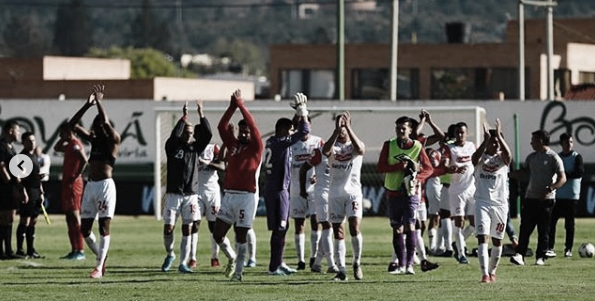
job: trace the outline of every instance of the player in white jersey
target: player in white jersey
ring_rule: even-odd
[[[319,241],[315,259],[310,268],[312,272],[322,272],[321,265],[321,261],[324,256],[327,260],[328,268],[327,272],[337,273],[338,269],[335,264],[334,258],[333,233],[332,225],[329,220],[329,205],[328,201],[330,181],[330,169],[327,156],[322,155],[322,147],[325,143],[321,143],[319,148],[314,149],[311,157],[301,166],[299,175],[300,195],[306,199],[313,199],[317,222],[322,228],[322,232]],[[308,178],[308,172],[314,166],[314,174]],[[308,184],[314,185],[313,191],[307,191]]]
[[[471,158],[476,149],[474,143],[467,140],[467,125],[463,122],[458,122],[455,128],[455,142],[449,145],[445,153],[445,164],[447,173],[451,173],[451,181],[449,189],[450,210],[451,218],[454,223],[454,227],[453,232],[455,237],[456,247],[454,248],[455,258],[462,264],[469,264],[465,252],[465,240],[474,232],[474,224],[475,202],[474,198],[475,186],[473,177],[474,167],[471,161]],[[465,217],[469,219],[469,226],[464,228]]]
[[[193,224],[191,235],[191,244],[190,259],[187,265],[191,268],[195,268],[197,264],[196,251],[197,249],[199,228],[202,216],[206,217],[210,234],[211,248],[211,267],[220,267],[218,257],[219,247],[212,237],[212,233],[214,225],[221,202],[221,188],[220,190],[218,171],[225,171],[225,162],[219,158],[220,148],[217,144],[209,144],[199,156],[198,161],[198,183],[199,187],[198,194],[198,205],[202,214]],[[224,243],[229,244],[229,240],[225,238]]]
[[[360,280],[364,277],[361,268],[361,258],[363,239],[360,230],[360,226],[362,215],[362,193],[360,179],[361,169],[365,147],[363,143],[356,135],[351,126],[351,117],[349,112],[344,112],[336,117],[335,129],[323,148],[323,154],[329,158],[331,184],[329,192],[329,208],[330,220],[333,226],[335,241],[335,251],[337,255],[339,272],[335,275],[334,279],[340,281],[346,281],[345,258],[346,253],[343,224],[345,217],[348,221],[352,247],[354,279]]]
[[[502,253],[502,240],[504,236],[509,209],[508,198],[508,175],[511,158],[510,149],[502,136],[500,119],[496,119],[495,130],[488,130],[484,124],[484,140],[472,157],[472,162],[475,167],[475,180],[476,190],[475,194],[476,206],[475,215],[477,228],[478,250],[478,258],[482,275],[481,282],[487,283],[496,281],[496,272]],[[491,235],[493,246],[490,253],[488,251],[488,240]]]
[[[310,244],[311,248],[309,267],[312,268],[316,255],[321,232],[317,221],[313,198],[305,198],[300,195],[300,188],[299,175],[301,166],[311,158],[314,148],[322,148],[323,142],[322,138],[314,135],[308,134],[300,141],[291,146],[291,153],[292,159],[291,166],[290,199],[290,216],[294,219],[295,227],[295,235],[294,237],[298,261],[297,270],[304,270],[306,265],[305,262],[305,220],[309,215],[311,224]],[[312,192],[314,188],[314,184],[307,180],[306,187],[306,192]],[[308,179],[312,178],[315,170],[309,170],[307,176]]]

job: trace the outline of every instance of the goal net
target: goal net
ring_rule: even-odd
[[[356,134],[366,144],[366,152],[364,156],[364,165],[361,172],[364,189],[371,189],[375,191],[382,186],[382,175],[376,173],[375,167],[384,141],[395,136],[395,120],[403,115],[418,119],[422,107],[403,107],[376,102],[371,103],[363,102],[353,102],[338,103],[332,106],[320,105],[313,101],[308,106],[312,123],[312,134],[319,136],[326,140],[330,137],[334,128],[334,117],[344,111],[350,111],[352,118],[352,126]],[[156,154],[154,168],[154,189],[155,195],[154,210],[156,219],[161,219],[166,183],[167,172],[166,168],[165,143],[176,123],[182,115],[182,104],[173,102],[171,106],[155,107]],[[435,106],[427,105],[423,108],[430,112],[432,120],[445,132],[450,124],[464,121],[468,126],[468,140],[478,145],[482,142],[482,126],[486,119],[486,111],[480,106]],[[258,125],[263,141],[274,134],[274,126],[277,119],[283,117],[291,117],[294,112],[286,102],[255,101],[247,104]],[[205,107],[205,114],[209,121],[213,132],[212,142],[222,144],[217,130],[217,124],[226,108],[227,102],[206,102]],[[199,121],[195,110],[190,105],[188,118],[194,125]],[[426,124],[423,129],[423,133],[427,136],[433,134],[430,126]],[[236,123],[242,117],[237,111],[232,121]],[[371,208],[377,211],[378,200],[370,200],[376,208]],[[363,197],[366,198],[366,190]]]

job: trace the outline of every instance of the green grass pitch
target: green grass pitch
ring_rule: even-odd
[[[351,265],[351,246],[348,238],[346,243],[349,282],[333,282],[331,274],[313,274],[308,269],[290,277],[267,276],[270,233],[266,231],[265,219],[258,216],[255,225],[258,240],[257,251],[258,267],[245,270],[244,283],[231,282],[222,275],[223,268],[210,268],[210,245],[206,223],[201,225],[198,255],[199,266],[194,274],[181,274],[175,269],[167,273],[160,272],[160,267],[165,254],[162,239],[162,222],[148,216],[137,217],[116,216],[112,224],[112,237],[106,276],[98,280],[90,279],[89,275],[94,265],[94,258],[87,249],[87,260],[75,262],[57,259],[70,251],[63,215],[52,215],[52,225],[46,225],[41,216],[38,226],[36,248],[46,259],[0,261],[0,300],[240,300],[458,300],[595,300],[595,258],[579,258],[577,250],[581,242],[594,242],[595,219],[578,219],[573,258],[562,258],[564,229],[562,220],[558,225],[556,250],[559,257],[547,261],[545,266],[534,266],[534,257],[527,259],[527,266],[521,267],[510,264],[508,257],[503,257],[498,272],[497,283],[481,284],[477,258],[470,257],[470,265],[460,265],[452,258],[429,258],[441,265],[439,269],[424,273],[416,266],[416,275],[389,275],[386,270],[392,253],[390,229],[386,217],[364,217],[362,227],[364,242],[362,265],[365,278],[361,281],[353,280]],[[285,258],[288,264],[295,267],[296,261],[292,228],[288,234]],[[180,228],[176,232],[176,253],[179,253]],[[476,239],[470,238],[467,242],[469,250],[477,245]],[[535,230],[530,247],[535,249],[537,234]],[[309,231],[305,253],[309,256]],[[222,266],[228,261],[220,254]],[[518,232],[518,219],[515,223]]]

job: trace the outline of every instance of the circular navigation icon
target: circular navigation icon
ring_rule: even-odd
[[[12,175],[18,178],[23,178],[27,177],[31,173],[33,168],[33,164],[30,158],[26,155],[22,154],[18,154],[12,158],[9,164],[9,170]]]

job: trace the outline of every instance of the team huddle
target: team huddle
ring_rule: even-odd
[[[365,146],[355,133],[350,112],[337,113],[332,134],[326,139],[312,134],[312,121],[308,112],[306,95],[297,92],[291,104],[296,114],[291,118],[278,118],[274,134],[263,143],[259,128],[237,89],[232,95],[229,105],[216,127],[223,144],[211,143],[213,134],[201,100],[196,102],[199,124],[189,123],[188,103],[184,104],[181,116],[164,145],[167,159],[167,180],[163,214],[163,241],[166,255],[160,270],[168,272],[177,258],[174,249],[174,231],[178,217],[182,220],[178,272],[193,273],[197,265],[198,232],[203,216],[207,219],[210,238],[212,267],[219,267],[219,252],[227,258],[223,274],[233,281],[242,281],[245,268],[256,267],[256,238],[252,229],[259,200],[259,177],[262,168],[266,179],[262,194],[266,205],[267,227],[271,233],[268,275],[287,276],[308,268],[314,273],[333,273],[336,281],[348,281],[345,223],[347,224],[351,243],[351,263],[353,279],[362,280],[364,276],[362,268],[363,236],[360,228],[363,214],[363,198],[360,178]],[[572,233],[565,243],[565,256],[572,256],[574,217],[571,213],[583,171],[581,155],[572,150],[572,135],[561,137],[564,149],[560,156],[549,148],[549,133],[541,130],[532,133],[531,145],[535,151],[527,157],[524,169],[510,171],[511,152],[502,134],[502,124],[497,118],[492,130],[488,124],[483,125],[483,142],[478,146],[467,140],[467,123],[461,122],[451,125],[445,134],[434,122],[429,112],[422,109],[419,119],[403,116],[395,119],[396,136],[384,142],[376,164],[377,172],[384,174],[383,184],[392,234],[393,257],[388,268],[390,274],[415,274],[414,266],[418,263],[423,273],[440,267],[429,261],[423,237],[424,229],[428,229],[430,255],[455,258],[460,264],[469,264],[466,239],[475,233],[478,242],[477,255],[483,282],[494,282],[503,251],[503,238],[507,232],[517,252],[510,261],[523,266],[531,232],[538,227],[539,241],[536,252],[536,265],[543,265],[546,258],[552,257],[556,221],[560,217],[572,218]],[[104,86],[96,85],[82,108],[60,128],[60,139],[53,149],[64,153],[61,204],[66,217],[71,250],[63,260],[85,260],[83,240],[95,255],[96,264],[89,277],[100,278],[105,275],[110,241],[110,225],[116,207],[116,188],[112,175],[121,139],[110,123],[102,103]],[[33,246],[36,219],[42,208],[43,192],[38,162],[29,177],[21,179],[8,172],[9,162],[16,154],[12,145],[19,135],[19,123],[9,122],[3,126],[0,151],[0,257],[7,258],[17,256],[41,257]],[[509,214],[509,177],[518,179],[528,178],[519,236],[514,235]],[[298,267],[292,269],[284,261],[286,235],[292,218]],[[93,106],[97,106],[97,114],[89,131],[79,125],[80,118]],[[17,253],[12,252],[11,240],[12,223],[17,208],[22,218],[17,231]],[[22,134],[23,153],[34,158],[35,140],[31,133]],[[305,226],[310,219],[310,252],[307,258]],[[88,158],[78,137],[91,143],[91,151]],[[92,230],[94,219],[98,219],[100,239],[99,244]],[[226,236],[232,226],[235,234],[235,247]],[[242,118],[236,126],[230,121],[237,110]],[[426,137],[422,132],[426,124],[432,128],[433,134]],[[88,164],[88,180],[85,186],[81,175]],[[556,201],[556,189],[560,191],[565,202]],[[222,187],[218,184],[221,171],[225,173]],[[26,237],[27,251],[22,246]]]

